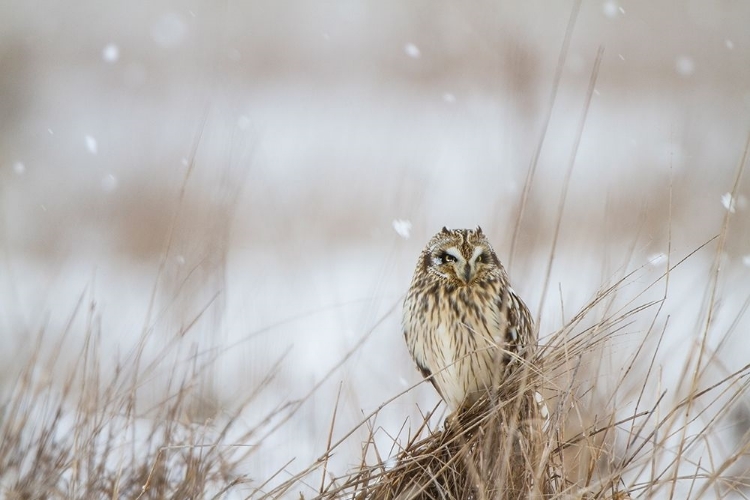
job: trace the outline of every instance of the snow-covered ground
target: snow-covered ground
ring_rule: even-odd
[[[44,327],[52,338],[62,333],[80,295],[97,300],[103,352],[114,360],[135,345],[145,325],[154,327],[153,337],[219,352],[209,391],[227,408],[246,397],[281,359],[276,376],[243,417],[250,427],[281,403],[304,397],[317,383],[322,384],[281,431],[269,435],[244,472],[261,481],[295,456],[290,472],[301,469],[323,453],[338,391],[342,393],[333,437],[341,435],[386,400],[420,380],[402,343],[399,304],[422,246],[439,227],[482,226],[506,263],[528,168],[543,127],[557,60],[572,4],[485,2],[475,6],[365,2],[330,2],[320,9],[294,2],[176,5],[164,0],[132,11],[90,2],[42,7],[10,2],[0,6],[0,308],[0,385],[13,382],[31,336]],[[672,264],[718,233],[727,210],[733,211],[722,267],[714,332],[719,339],[739,316],[737,327],[720,354],[728,372],[742,365],[750,353],[742,337],[750,320],[740,314],[750,290],[750,232],[748,175],[731,198],[735,174],[750,130],[750,6],[740,3],[613,1],[583,3],[576,22],[510,272],[514,287],[538,314],[563,188],[598,46],[604,53],[570,183],[541,320],[542,335],[558,328],[622,271],[645,266],[621,298],[634,297],[664,272],[671,228]],[[677,384],[681,367],[670,363],[675,353],[691,350],[710,281],[715,242],[674,271],[661,321],[671,314],[661,360],[664,386]],[[384,408],[376,424],[392,433],[438,401],[431,388],[423,384]],[[614,348],[612,372],[619,370],[652,317],[645,313]],[[361,445],[355,435],[331,460],[337,474],[357,462]],[[84,313],[76,320],[62,357],[73,363],[86,331]],[[637,301],[654,300],[663,294],[662,282]],[[173,240],[161,276],[158,270],[170,234]],[[158,377],[148,395],[158,399]],[[154,288],[156,305],[146,318]],[[328,372],[357,347],[338,370]]]

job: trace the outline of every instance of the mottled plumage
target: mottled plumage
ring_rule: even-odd
[[[443,229],[430,240],[420,256],[403,309],[403,327],[408,348],[423,376],[428,377],[450,409],[455,410],[470,405],[483,395],[500,386],[507,371],[523,364],[523,359],[529,359],[536,345],[536,337],[531,316],[526,306],[511,288],[507,274],[481,228],[453,230]]]

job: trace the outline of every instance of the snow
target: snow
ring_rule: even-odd
[[[731,213],[735,213],[736,209],[736,204],[734,199],[731,193],[728,192],[721,196],[721,202],[725,209]]]
[[[692,75],[695,71],[695,64],[693,59],[688,56],[682,55],[677,58],[675,62],[675,68],[678,73],[682,76],[688,76]]]
[[[102,51],[102,56],[105,62],[111,63],[115,63],[119,58],[119,47],[113,43],[108,43]]]
[[[451,104],[455,103],[456,99],[455,95],[451,93],[447,92],[445,93],[444,93],[442,97],[444,102]]]
[[[404,52],[410,57],[415,59],[420,57],[421,56],[421,52],[420,50],[415,44],[411,43],[407,43],[404,47]]]
[[[616,17],[621,10],[618,6],[617,2],[612,0],[608,0],[603,3],[602,7],[602,11],[605,17],[612,19]]]
[[[398,235],[405,239],[409,238],[412,227],[412,223],[409,220],[397,219],[391,223],[394,229]]]
[[[667,256],[665,253],[661,252],[660,253],[656,253],[649,256],[648,259],[649,264],[655,267],[659,266],[663,264],[667,261]]]
[[[17,161],[13,164],[13,169],[16,174],[21,175],[25,173],[26,168],[23,162]]]
[[[96,155],[98,152],[98,145],[97,141],[94,137],[90,135],[86,135],[84,139],[85,139],[85,142],[86,148],[91,154]]]
[[[152,39],[159,47],[166,48],[173,48],[181,44],[186,37],[188,28],[186,24],[180,16],[174,13],[170,13],[162,16],[152,25],[151,32]]]
[[[118,181],[117,177],[110,173],[104,176],[101,181],[101,185],[102,189],[106,192],[111,192],[115,190],[118,186]]]
[[[220,84],[209,92],[211,111],[190,178],[188,202],[180,209],[179,242],[165,260],[175,283],[196,268],[197,257],[212,256],[214,246],[201,246],[215,228],[207,224],[218,193],[234,189],[235,173],[246,168],[228,248],[234,257],[215,281],[229,312],[215,343],[224,347],[247,333],[312,310],[316,315],[251,340],[221,361],[220,397],[230,399],[264,374],[265,360],[290,346],[294,363],[286,361],[260,410],[299,396],[299,386],[338,359],[338,353],[352,345],[351,331],[371,327],[376,309],[405,292],[420,246],[441,226],[484,226],[499,254],[508,255],[515,217],[560,44],[559,36],[540,37],[569,16],[569,6],[533,17],[530,29],[513,15],[501,54],[485,49],[463,52],[477,43],[460,20],[437,45],[429,42],[433,27],[390,26],[343,26],[330,16],[293,16],[308,25],[257,26],[272,15],[241,16],[251,28],[216,46],[222,25],[205,4],[198,24],[186,10],[141,10],[138,24],[115,29],[89,22],[93,38],[66,35],[74,46],[87,39],[88,54],[62,61],[61,54],[75,56],[75,50],[48,50],[37,33],[29,37],[30,58],[50,71],[21,71],[16,85],[33,84],[36,106],[26,106],[1,169],[12,259],[39,259],[28,266],[46,273],[18,304],[5,299],[9,313],[31,322],[46,308],[62,317],[69,311],[60,300],[78,293],[67,277],[67,258],[104,241],[100,257],[81,256],[91,268],[108,264],[129,280],[139,266],[143,282],[132,287],[118,279],[96,287],[108,304],[105,334],[127,346],[143,322],[139,300],[153,289],[155,263],[162,257],[159,210],[174,212],[174,196],[192,159],[190,151],[205,99],[204,71],[216,69]],[[626,20],[621,0],[600,0],[581,12],[574,35],[583,41],[600,35],[604,24],[611,65],[624,70],[614,56],[627,52],[634,78],[620,79],[605,63],[581,145],[560,244],[550,283],[563,283],[566,317],[574,314],[579,297],[593,295],[609,262],[614,272],[622,249],[636,244],[629,206],[658,207],[663,203],[671,164],[686,181],[675,185],[675,263],[696,240],[719,229],[707,226],[732,207],[744,217],[741,195],[721,200],[742,147],[742,112],[750,108],[750,92],[738,68],[725,65],[701,72],[701,87],[686,86],[676,67],[677,57],[686,53],[691,66],[723,57],[743,60],[748,48],[730,24],[702,32],[706,43],[693,45],[687,29],[667,29],[682,10],[660,20],[647,17],[664,36],[664,43],[650,45],[621,23],[643,19],[642,5],[630,3]],[[521,240],[539,244],[520,245],[509,273],[532,309],[539,303],[548,239],[556,217],[546,201],[557,199],[561,183],[560,158],[567,158],[588,79],[589,54],[573,43],[530,197]],[[342,415],[370,409],[419,380],[399,332],[400,307],[365,346],[389,357],[359,354],[333,378],[349,380],[345,392],[361,394],[342,403]],[[266,469],[297,455],[299,465],[327,431],[338,381],[327,383],[291,427],[293,436],[281,436],[275,459],[247,469],[254,478],[265,479]],[[635,265],[650,273],[663,273],[665,214],[657,209],[648,214],[648,245],[638,238]],[[727,288],[727,299],[746,296],[750,251],[741,234],[732,234],[738,286]],[[396,431],[416,401],[425,406],[437,398],[429,384],[423,384],[392,406]],[[554,284],[541,321],[545,333],[559,326],[560,306]],[[407,70],[455,53],[469,55],[430,76]],[[159,17],[172,11],[179,44],[173,53],[161,48],[170,22]],[[188,297],[210,287],[211,266],[197,268]],[[127,214],[148,184],[143,211],[159,216],[135,221]],[[621,222],[608,240],[596,240],[600,226],[610,220]],[[189,298],[173,313],[175,323],[194,314]],[[244,72],[226,57],[232,45],[242,52]],[[116,43],[120,57],[110,65],[105,55],[107,43]],[[26,251],[35,241],[55,241],[42,253]],[[133,298],[135,314],[124,314],[120,295]],[[353,235],[337,229],[342,220],[357,221]],[[307,351],[315,353],[329,345],[333,352],[321,361]],[[142,234],[158,243],[140,253]],[[482,57],[487,57],[497,71],[485,74]],[[103,156],[88,158],[90,141],[96,155],[101,138]],[[31,271],[17,272],[17,281],[28,284]],[[102,201],[108,210],[99,215],[89,208]],[[606,192],[612,191],[612,212],[605,212]],[[261,142],[242,142],[251,129]],[[109,255],[112,241],[129,242]],[[734,217],[730,229],[746,224],[743,217]],[[98,237],[79,238],[84,226]],[[247,145],[251,151],[247,163],[239,157]],[[363,53],[371,64],[352,64]],[[11,273],[2,272],[0,282],[11,281]],[[60,229],[45,224],[68,220]],[[593,268],[596,279],[580,278]],[[223,278],[236,287],[224,292]],[[308,213],[318,202],[327,209]],[[325,306],[347,303],[330,313]],[[685,280],[690,291],[701,282]],[[708,200],[690,193],[708,191]],[[114,183],[114,195],[101,191]],[[373,251],[373,239],[385,248]],[[351,423],[341,417],[341,431]],[[51,333],[63,330],[55,321]]]

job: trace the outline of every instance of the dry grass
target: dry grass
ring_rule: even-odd
[[[705,295],[701,320],[691,330],[678,333],[693,346],[684,357],[664,356],[664,336],[672,319],[663,313],[672,273],[679,272],[685,259],[668,263],[664,275],[643,287],[637,271],[617,278],[560,329],[547,337],[533,360],[509,379],[497,399],[485,401],[440,425],[435,407],[413,427],[406,422],[395,434],[377,425],[380,411],[412,388],[387,401],[340,436],[334,426],[340,401],[330,402],[333,412],[326,448],[313,463],[291,472],[284,468],[269,477],[254,477],[244,463],[270,433],[285,431],[281,426],[330,376],[318,382],[308,396],[259,415],[257,427],[246,429],[239,415],[257,404],[257,396],[274,375],[260,381],[248,397],[226,409],[205,394],[203,382],[210,377],[221,351],[199,352],[181,345],[197,318],[178,318],[189,326],[178,332],[154,331],[150,308],[137,347],[111,367],[102,352],[100,319],[93,299],[80,301],[67,328],[55,339],[49,331],[40,332],[23,370],[0,397],[0,497],[12,499],[109,499],[270,498],[371,499],[659,498],[746,498],[750,497],[749,364],[736,369],[725,368],[719,353],[750,304],[749,298],[727,331],[716,331],[715,315],[720,299],[719,285],[730,216],[729,210],[717,237],[706,245],[715,245],[710,277],[697,285]],[[574,3],[520,202],[509,260],[513,260],[531,192],[581,2]],[[567,193],[601,60],[601,51],[594,64],[565,177],[544,286],[546,293],[565,206]],[[185,193],[203,131],[204,116],[169,228],[156,282],[165,281],[165,269],[185,208]],[[224,204],[207,218],[214,227],[209,240],[226,244],[239,187],[231,185],[217,197]],[[75,319],[86,316],[85,342],[72,369],[66,372],[58,355],[67,349]],[[352,441],[363,443],[359,463],[346,470],[334,470],[328,459]],[[544,393],[551,412],[550,432],[543,432],[533,399],[536,389]],[[665,358],[680,375],[676,383],[666,382],[660,370]],[[621,291],[639,285],[643,292],[623,304]],[[645,292],[664,286],[659,300],[647,299]],[[143,394],[161,383],[157,398],[148,401]],[[363,347],[363,339],[329,374],[339,369],[353,352]],[[623,351],[625,359],[613,366],[605,365]],[[493,212],[501,212],[509,201],[503,197]],[[222,257],[208,247],[195,253]],[[633,351],[616,349],[626,343],[635,344]],[[675,314],[691,317],[692,311],[677,310]],[[736,199],[740,177],[730,193]],[[739,171],[747,163],[747,147]]]
[[[145,327],[136,349],[111,369],[102,366],[100,323],[93,300],[87,304],[86,340],[75,365],[65,380],[52,380],[62,347],[67,345],[70,325],[57,340],[40,335],[24,370],[0,403],[0,491],[5,498],[149,498],[374,498],[476,499],[555,498],[725,498],[750,495],[750,439],[746,424],[733,440],[726,440],[726,429],[741,427],[736,420],[749,414],[747,399],[750,365],[727,371],[713,346],[721,346],[733,331],[713,331],[723,250],[729,228],[729,211],[718,236],[704,245],[715,244],[715,258],[705,290],[704,315],[693,331],[682,333],[695,344],[684,359],[669,358],[682,372],[676,386],[662,386],[660,350],[669,319],[661,316],[669,291],[669,278],[692,254],[673,264],[668,261],[665,273],[624,304],[619,292],[640,282],[639,270],[622,276],[601,291],[561,329],[545,339],[535,358],[507,379],[497,399],[482,402],[462,415],[449,417],[443,427],[435,427],[434,412],[428,412],[414,430],[404,423],[386,450],[377,445],[384,430],[375,425],[379,412],[408,389],[385,403],[335,441],[336,400],[326,449],[315,462],[292,474],[283,468],[271,477],[250,478],[242,462],[272,432],[284,432],[279,423],[287,420],[309,396],[268,412],[255,429],[239,430],[238,415],[252,404],[273,375],[261,381],[246,401],[234,404],[229,413],[201,397],[201,383],[217,361],[217,352],[185,352],[180,341],[195,322],[194,318],[156,352],[151,352],[154,328]],[[331,471],[328,459],[350,440],[363,440],[360,463],[347,471]],[[615,345],[626,338],[640,342],[617,371],[604,366]],[[165,372],[170,375],[161,397],[147,408],[139,394]],[[544,393],[551,411],[551,430],[543,433],[533,396],[536,389]],[[665,293],[659,300],[645,300],[646,292],[662,285]],[[329,374],[335,372],[365,341],[361,341]],[[72,317],[84,314],[83,297]],[[737,193],[739,174],[731,195]]]
[[[202,379],[204,366],[200,366],[194,353],[192,360],[175,368],[163,392],[163,397],[150,408],[138,393],[153,382],[151,374],[163,368],[165,355],[178,349],[173,341],[151,363],[143,360],[143,341],[140,348],[110,370],[102,366],[106,359],[100,351],[100,336],[95,319],[95,305],[91,303],[87,337],[77,362],[64,381],[56,380],[52,374],[62,372],[59,356],[69,340],[70,325],[50,350],[44,335],[40,335],[31,356],[9,395],[3,399],[0,417],[0,486],[3,498],[20,499],[55,498],[87,499],[124,498],[160,499],[165,498],[219,498],[227,491],[244,482],[237,466],[246,447],[238,445],[229,449],[221,444],[236,424],[235,417],[231,415],[218,422],[195,423],[193,417],[201,411],[196,383]],[[251,441],[253,433],[247,433],[241,441]],[[105,384],[104,374],[114,371]],[[81,301],[73,317],[80,312]]]
[[[529,498],[704,498],[709,491],[718,498],[747,494],[750,484],[747,479],[750,440],[747,433],[727,453],[718,432],[733,422],[735,410],[746,406],[750,364],[718,378],[707,367],[719,361],[704,349],[695,349],[688,359],[676,360],[693,369],[691,382],[685,387],[661,388],[650,406],[645,405],[652,387],[658,387],[659,377],[656,364],[663,333],[651,332],[643,338],[613,385],[615,390],[607,394],[597,383],[601,362],[612,341],[624,336],[623,330],[634,323],[642,323],[644,315],[653,314],[652,327],[657,324],[663,300],[613,309],[614,299],[619,289],[631,282],[632,273],[602,292],[562,329],[550,337],[530,367],[505,385],[513,389],[495,401],[486,401],[459,416],[450,416],[442,429],[430,428],[430,413],[412,435],[393,437],[391,450],[378,449],[374,433],[377,411],[364,422],[369,430],[360,466],[340,477],[326,476],[315,498],[413,498],[436,499]],[[552,410],[552,431],[545,434],[528,406],[533,405],[533,387],[543,387]],[[300,478],[319,470],[341,442],[331,446],[311,468],[269,493],[270,497],[301,488]],[[580,326],[593,315],[598,317],[589,327]],[[671,269],[656,282],[666,279]]]
[[[559,479],[550,441],[542,431],[543,420],[534,416],[537,406],[533,391],[524,391],[509,397],[501,397],[494,401],[482,401],[464,413],[449,418],[443,430],[430,431],[426,427],[417,431],[416,436],[427,430],[426,437],[418,440],[414,438],[391,460],[392,466],[381,463],[371,467],[363,467],[338,483],[333,480],[321,496],[331,498],[343,497],[385,499],[394,498],[508,498],[549,495],[556,490]]]
[[[0,485],[5,498],[312,498],[447,498],[451,499],[518,498],[696,498],[748,496],[748,432],[728,444],[721,433],[746,411],[749,365],[728,373],[707,341],[714,307],[716,273],[707,288],[705,321],[695,327],[694,348],[686,359],[673,360],[683,371],[680,385],[662,388],[658,357],[669,318],[660,317],[668,286],[661,300],[644,301],[642,293],[665,284],[690,254],[625,304],[618,302],[619,291],[639,281],[639,271],[627,274],[605,289],[561,329],[546,339],[533,360],[509,379],[497,400],[485,401],[435,428],[434,410],[413,430],[404,424],[387,451],[378,446],[376,419],[382,408],[409,390],[384,403],[357,426],[334,441],[335,411],[326,449],[318,460],[281,482],[278,477],[248,478],[241,462],[276,424],[237,433],[237,414],[254,403],[253,396],[222,417],[214,405],[200,400],[200,382],[216,358],[192,351],[181,357],[167,355],[179,350],[179,335],[147,362],[143,350],[152,331],[145,331],[138,348],[114,368],[105,380],[95,306],[89,307],[87,336],[77,364],[64,381],[50,379],[68,331],[49,349],[51,340],[40,334],[35,349],[10,394],[4,396],[0,421]],[[360,439],[365,430],[360,464],[347,472],[329,470],[328,460],[346,441]],[[602,361],[622,339],[640,339],[613,382],[600,384],[608,372]],[[163,398],[147,409],[137,395],[165,367],[166,359],[175,359]],[[533,398],[534,388],[544,392],[551,412],[551,431],[543,433]],[[284,410],[269,412],[260,426],[279,419]],[[716,244],[720,256],[722,235],[703,246]],[[202,424],[196,415],[211,415]],[[84,310],[82,298],[74,317]],[[633,325],[651,325],[641,332]]]

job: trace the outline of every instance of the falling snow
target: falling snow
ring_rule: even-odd
[[[409,238],[412,227],[412,223],[408,220],[396,219],[391,223],[394,229],[398,235],[405,239]]]
[[[455,95],[451,93],[447,92],[445,93],[444,93],[442,97],[445,102],[451,104],[455,103],[456,99]]]
[[[611,19],[616,17],[619,11],[617,2],[612,0],[608,0],[603,3],[602,7],[602,11],[605,16],[606,17]]]
[[[414,44],[413,43],[409,43],[404,46],[404,51],[409,57],[414,58],[418,58],[421,56],[421,52],[419,48]]]
[[[103,177],[101,181],[101,185],[102,189],[106,192],[110,192],[114,191],[117,187],[119,183],[117,177],[112,174],[108,174]]]
[[[730,50],[734,49],[734,43],[733,41],[729,39],[725,39],[725,44],[726,48]]]
[[[655,253],[648,257],[648,261],[650,265],[654,266],[658,266],[662,264],[667,261],[667,256],[665,253],[661,252],[659,253]]]
[[[90,135],[86,135],[85,138],[85,142],[86,148],[91,154],[96,155],[98,152],[98,145],[97,141],[94,137]]]
[[[186,38],[188,27],[181,17],[176,14],[172,13],[166,14],[159,18],[152,26],[150,31],[152,38],[157,45],[163,48],[173,48],[179,45]]]
[[[743,256],[742,261],[742,262],[745,266],[750,267],[750,254]]]
[[[721,198],[721,202],[725,209],[731,213],[735,213],[736,209],[736,204],[734,199],[731,193],[725,193]]]
[[[16,174],[21,175],[25,173],[26,169],[26,168],[23,162],[18,161],[13,164],[13,169]]]
[[[108,43],[102,51],[102,56],[105,62],[112,63],[116,62],[119,58],[119,47],[113,43]]]
[[[683,76],[688,76],[692,75],[695,71],[695,64],[692,58],[685,56],[679,56],[675,62],[675,68],[678,73]]]

